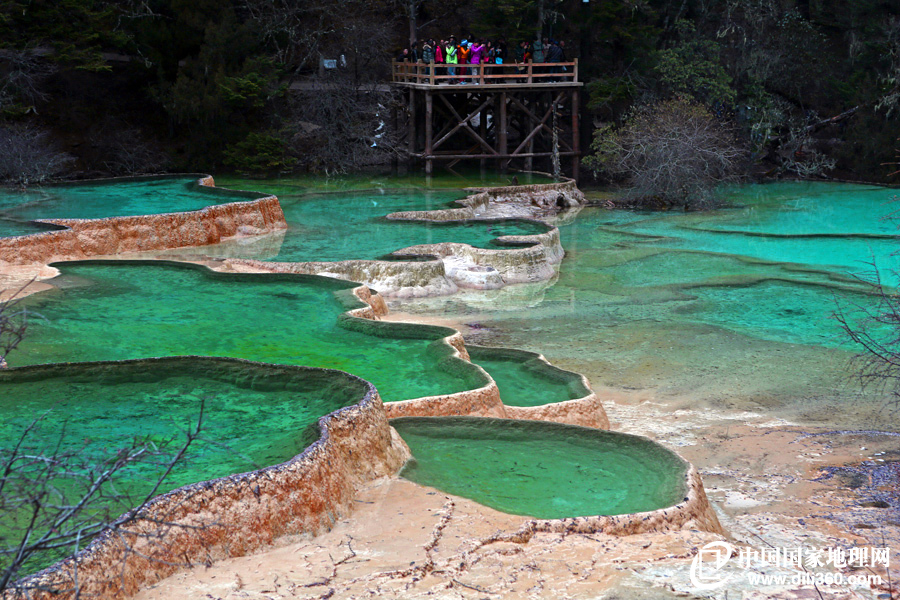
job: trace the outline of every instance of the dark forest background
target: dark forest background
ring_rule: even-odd
[[[817,176],[883,181],[895,156],[900,88],[900,1],[876,0],[497,0],[4,0],[0,12],[0,177],[26,184],[56,177],[88,177],[174,170],[201,171],[234,170],[262,175],[297,170],[336,172],[385,162],[393,151],[390,94],[374,93],[374,86],[389,79],[390,60],[416,37],[501,37],[511,44],[543,34],[565,41],[569,60],[578,56],[588,98],[582,120],[589,130],[612,130],[642,121],[668,98],[698,106],[732,131],[746,156],[746,170],[755,174]],[[321,59],[338,59],[339,68],[322,72]],[[289,88],[298,82],[307,84],[303,91]]]

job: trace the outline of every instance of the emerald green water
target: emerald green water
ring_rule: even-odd
[[[690,396],[696,406],[709,405],[765,411],[809,422],[841,426],[900,428],[895,419],[878,416],[887,396],[877,390],[860,391],[848,362],[858,348],[842,333],[832,315],[838,307],[874,307],[875,300],[853,276],[869,274],[866,262],[875,258],[887,281],[893,283],[898,259],[890,255],[899,247],[895,226],[880,219],[895,208],[890,202],[896,190],[855,185],[820,183],[782,183],[741,187],[730,193],[736,207],[705,213],[641,213],[588,208],[559,230],[566,253],[557,282],[517,309],[520,295],[499,296],[491,304],[458,298],[406,301],[396,308],[413,312],[439,312],[445,317],[480,325],[466,337],[470,342],[540,351],[557,365],[587,374],[596,385],[653,389],[664,395]]]
[[[0,237],[30,233],[42,230],[26,222],[37,219],[78,218],[92,219],[119,216],[133,216],[198,210],[213,205],[245,200],[263,196],[257,193],[250,194],[200,186],[195,176],[163,176],[161,177],[111,180],[100,182],[57,185],[30,189],[24,192],[8,188],[0,188]]]
[[[395,419],[390,422],[409,446],[414,458],[401,470],[401,476],[419,484],[435,487],[444,492],[465,497],[504,512],[547,519],[580,516],[624,514],[658,509],[678,504],[685,495],[686,463],[670,451],[647,439],[613,432],[542,422],[456,417]]]
[[[481,171],[477,169],[458,169],[453,172],[440,170],[429,178],[418,172],[404,174],[376,173],[351,173],[325,177],[299,174],[284,178],[253,179],[231,175],[215,175],[217,185],[231,189],[246,190],[263,190],[278,196],[304,193],[327,192],[343,192],[373,190],[421,190],[425,189],[442,190],[455,190],[458,195],[463,188],[512,185],[514,176],[519,184],[538,184],[551,183],[553,179],[537,174],[524,173],[508,174],[501,174],[491,171]]]
[[[25,451],[52,452],[47,443],[61,441],[60,452],[78,452],[78,472],[96,468],[135,440],[163,445],[172,454],[185,442],[185,432],[197,426],[204,405],[200,439],[193,443],[161,487],[161,492],[192,483],[279,464],[299,454],[320,435],[316,422],[323,415],[363,400],[368,388],[364,382],[339,372],[273,366],[218,359],[174,358],[149,362],[61,365],[0,371],[0,409],[5,417],[0,422],[0,448],[12,448],[32,421],[41,416],[37,428],[24,440]],[[116,490],[129,496],[92,505],[92,510],[108,510],[112,518],[130,508],[152,489],[152,484],[163,474],[164,457],[154,461],[137,463],[121,472],[116,479]],[[31,513],[27,505],[24,512],[0,510],[0,539]],[[69,548],[43,555],[30,569],[40,569],[69,553]],[[59,482],[61,490],[73,487]]]
[[[179,355],[195,355],[233,357],[278,364],[315,366],[344,370],[373,382],[386,402],[465,390],[483,385],[474,369],[450,357],[452,349],[437,341],[452,331],[434,327],[413,327],[361,320],[343,322],[341,315],[347,309],[361,304],[349,293],[354,284],[318,277],[282,275],[223,275],[194,266],[171,263],[112,261],[58,264],[63,274],[50,282],[59,289],[29,297],[26,305],[44,318],[32,321],[27,339],[9,359],[13,366],[54,362],[116,360]]]
[[[486,370],[497,383],[501,399],[505,405],[528,407],[566,401],[586,396],[590,392],[584,387],[579,375],[549,366],[534,355],[519,351],[468,345],[467,347],[471,360]]]
[[[466,196],[459,188],[463,185],[495,185],[506,181],[492,179],[471,181],[455,178],[432,180],[430,187],[422,186],[425,182],[415,178],[350,179],[316,187],[303,180],[256,181],[221,178],[220,185],[239,188],[258,189],[278,196],[289,226],[278,254],[267,259],[286,262],[333,261],[356,259],[383,259],[393,252],[413,245],[449,242],[459,242],[482,248],[501,247],[494,240],[503,235],[532,235],[546,232],[550,228],[537,222],[514,220],[475,222],[432,223],[388,220],[384,217],[392,212],[434,210],[454,207],[453,201]],[[328,194],[309,193],[322,188],[342,191]],[[456,188],[444,189],[453,184]],[[209,253],[215,255],[214,247]]]

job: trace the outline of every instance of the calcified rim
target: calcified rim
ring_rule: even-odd
[[[159,181],[194,178],[190,183],[196,190],[213,195],[230,196],[237,199],[219,204],[215,204],[195,210],[177,211],[162,213],[149,213],[145,215],[117,216],[94,218],[68,218],[64,217],[33,219],[28,222],[54,226],[60,228],[54,231],[71,229],[71,224],[112,222],[119,219],[132,219],[146,217],[181,215],[194,213],[199,214],[219,206],[234,204],[246,204],[275,198],[274,195],[242,190],[235,190],[215,186],[213,175],[199,173],[179,173],[175,174],[146,175],[127,177],[99,178],[86,180],[54,182],[46,187],[79,187],[97,184],[110,185],[118,183],[148,181]],[[6,237],[11,238],[22,238],[51,233],[53,230]]]
[[[377,271],[397,269],[413,269],[432,268],[436,265],[443,266],[442,258],[451,256],[469,258],[475,265],[496,267],[495,257],[511,258],[509,267],[545,262],[549,267],[562,261],[563,254],[559,239],[559,229],[540,220],[526,217],[504,218],[476,216],[472,206],[487,203],[490,196],[551,191],[577,191],[574,179],[568,179],[556,183],[504,186],[488,188],[466,188],[471,194],[452,202],[463,207],[423,211],[396,212],[385,215],[386,220],[456,224],[477,223],[499,223],[513,221],[523,221],[544,226],[548,231],[531,235],[511,235],[499,236],[492,241],[503,248],[480,248],[460,242],[445,242],[437,244],[419,244],[395,250],[390,255],[394,260],[351,259],[332,261],[307,261],[281,262],[234,258],[228,262],[271,272],[327,273],[346,278],[354,268],[361,266]],[[506,283],[523,283],[530,280],[520,276],[511,278]],[[403,258],[422,259],[415,262],[403,262]],[[547,279],[551,276],[549,272],[541,279]],[[433,218],[442,214],[445,218]]]
[[[552,266],[561,262],[563,255],[558,228],[537,219],[524,217],[507,218],[481,217],[475,214],[473,206],[486,205],[492,196],[528,194],[538,192],[579,192],[573,179],[565,178],[559,182],[483,188],[464,188],[469,194],[452,202],[461,208],[449,208],[430,211],[391,212],[383,217],[389,220],[454,224],[524,221],[544,226],[547,230],[539,234],[499,236],[492,241],[503,248],[479,248],[466,243],[448,242],[436,244],[421,244],[395,250],[390,255],[394,260],[362,259],[349,259],[334,261],[306,261],[282,262],[234,258],[228,259],[230,263],[268,272],[293,272],[311,274],[324,273],[346,279],[352,277],[351,272],[361,267],[371,272],[382,273],[398,269],[424,271],[443,267],[443,257],[465,257],[475,265],[503,269],[495,259],[502,256],[509,262],[504,268],[508,274],[520,266],[544,262],[548,268],[537,280],[550,279]],[[536,280],[527,276],[513,274],[504,278],[505,283],[520,283]],[[404,263],[404,258],[418,260]]]
[[[499,532],[481,543],[510,540],[527,541],[536,532],[563,533],[603,533],[617,536],[678,530],[690,524],[714,533],[725,533],[707,500],[701,478],[694,466],[678,454],[655,441],[643,436],[621,432],[605,431],[601,433],[597,428],[543,421],[529,426],[551,429],[570,429],[589,435],[609,435],[634,439],[658,447],[675,459],[682,468],[683,499],[672,505],[649,511],[611,515],[587,516],[552,519],[539,519],[523,517],[526,521],[514,532]],[[402,417],[390,420],[392,424],[398,422],[434,422],[441,418]],[[461,417],[458,421],[475,421],[480,419]],[[511,421],[503,419],[482,419],[488,421]]]
[[[110,524],[113,528],[133,518],[175,512],[182,518],[190,514],[178,510],[186,499],[202,491],[212,490],[221,495],[225,490],[246,486],[259,480],[276,478],[291,470],[314,462],[320,454],[328,452],[332,436],[331,429],[341,421],[353,422],[361,412],[380,411],[381,401],[372,383],[340,370],[290,365],[276,365],[240,359],[189,355],[181,356],[115,361],[101,361],[77,363],[58,363],[11,368],[0,372],[0,382],[41,374],[51,376],[58,372],[82,372],[108,367],[127,369],[142,367],[192,365],[208,363],[230,367],[252,367],[267,371],[285,372],[302,378],[314,374],[343,381],[348,384],[348,393],[353,391],[350,386],[358,386],[360,394],[358,401],[324,415],[317,420],[319,437],[295,456],[281,463],[242,473],[234,474],[186,485],[154,497],[145,504],[138,514],[132,508]],[[89,559],[97,559],[117,541],[118,537],[115,531],[108,528],[99,534],[81,551],[39,572],[17,581],[16,587],[39,586],[57,576],[65,576],[67,571]]]
[[[365,285],[354,288],[342,290],[335,294],[348,310],[341,317],[346,325],[368,320],[366,329],[386,327],[413,327],[416,332],[447,333],[438,341],[449,347],[450,360],[458,360],[485,384],[479,388],[447,395],[427,397],[391,403],[386,406],[415,407],[417,413],[441,416],[452,414],[461,415],[478,413],[446,411],[445,407],[450,403],[464,406],[473,392],[497,399],[488,410],[510,411],[575,404],[597,399],[583,375],[571,373],[581,378],[583,385],[590,393],[583,398],[537,407],[504,407],[500,401],[496,383],[484,369],[466,360],[467,356],[460,332],[450,328],[415,324],[383,323],[377,321],[377,307],[365,300],[371,296]],[[593,531],[625,534],[645,531],[679,528],[699,514],[704,515],[711,530],[722,531],[713,513],[710,521],[707,515],[711,513],[699,475],[691,465],[686,475],[688,494],[682,503],[661,511],[614,517],[587,517],[546,521],[531,520],[523,526],[526,531],[573,531],[588,528]],[[376,412],[384,417],[383,406],[373,386],[365,381],[366,391],[359,403],[330,413],[318,419],[321,436],[298,455],[283,463],[258,470],[188,485],[154,498],[144,509],[160,509],[167,503],[180,502],[179,498],[189,493],[240,485],[266,475],[281,473],[296,466],[315,463],[317,457],[326,462],[332,426],[345,421],[351,425],[355,416],[363,412]],[[26,578],[23,583],[60,574],[75,561],[89,560],[111,545],[111,534],[107,533],[99,536],[86,548],[77,554],[33,576]],[[360,378],[343,372],[311,367],[271,365],[238,359],[220,359],[208,357],[189,357],[190,360],[210,360],[238,364],[249,364],[299,372],[328,371],[355,380]],[[114,261],[119,264],[126,262],[172,263],[182,267],[202,269],[215,276],[216,272],[204,266],[176,261]],[[177,357],[114,362],[105,364],[159,363],[183,360]],[[553,228],[546,233],[535,236],[506,236],[506,240],[516,243],[534,237],[549,236],[559,238],[558,230]],[[105,219],[89,220],[53,219],[46,222],[84,223],[136,218],[132,217],[111,217]],[[249,273],[231,274],[227,276],[296,276],[291,273]],[[537,246],[507,250],[489,250],[486,252],[527,252]],[[42,232],[17,237],[21,239],[56,234],[60,232]],[[205,176],[196,183],[203,186],[213,186],[212,177]],[[54,369],[54,364],[20,368],[27,370]],[[532,357],[537,357],[552,369],[564,370],[551,366],[541,355],[519,351]],[[119,178],[100,181],[116,181],[154,178]],[[554,418],[547,415],[536,417],[514,415],[518,418]],[[267,196],[250,202],[265,200],[278,200],[273,196]],[[193,212],[201,213],[217,207],[212,206]],[[464,244],[451,244],[456,246],[480,250]],[[170,175],[162,178],[177,178],[185,175]],[[212,188],[228,193],[236,193],[222,188]],[[99,263],[108,261],[88,261],[75,262]],[[272,264],[246,261],[264,266]],[[608,523],[605,519],[615,519],[617,523]],[[567,416],[561,415],[558,420],[565,421]],[[318,263],[332,266],[338,263]],[[254,192],[239,192],[250,195]],[[164,213],[168,215],[185,213]],[[74,363],[62,363],[70,366]]]

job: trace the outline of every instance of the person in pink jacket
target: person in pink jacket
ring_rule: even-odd
[[[481,63],[485,47],[482,39],[478,39],[470,48],[469,63],[473,65],[477,65]],[[479,70],[472,68],[471,71],[473,83],[478,83]]]

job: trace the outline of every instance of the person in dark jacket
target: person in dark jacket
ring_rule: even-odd
[[[557,63],[561,62],[562,56],[562,51],[556,41],[551,41],[546,53],[546,62],[551,63]],[[561,72],[559,66],[552,66],[549,71],[555,74]],[[551,81],[557,81],[558,79],[554,77],[549,79]]]
[[[435,57],[435,52],[432,40],[426,40],[423,45],[422,50],[422,61],[426,64],[425,71],[426,76],[431,75],[430,68],[431,70],[431,64],[434,63]],[[424,81],[429,82],[429,78]]]

